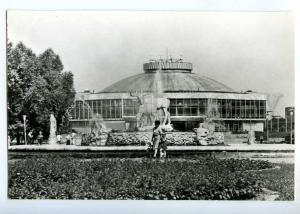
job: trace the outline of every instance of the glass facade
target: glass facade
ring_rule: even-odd
[[[126,116],[136,116],[138,112],[139,108],[139,104],[137,100],[129,99],[124,99],[123,102],[123,115]]]
[[[82,102],[84,101],[79,100],[75,101],[75,104],[72,112],[73,114],[73,119],[90,119],[94,116],[99,115],[103,118],[106,119],[119,119],[123,117],[124,116],[136,116],[138,112],[139,108],[139,104],[138,104],[137,100],[129,99],[124,99],[123,102],[123,113],[122,110],[122,100],[120,99],[106,99],[104,100],[89,100]]]
[[[111,119],[116,118],[114,119],[122,118],[122,103],[121,99],[111,99],[107,100],[89,100],[84,102],[80,100],[75,101],[75,105],[73,113],[73,119],[90,119],[99,114],[102,118],[107,119]]]
[[[170,99],[169,111],[171,116],[206,116],[208,115],[216,118],[227,119],[265,119],[266,115],[266,100],[246,100],[224,99]],[[90,119],[96,115],[101,115],[105,119],[119,119],[125,116],[136,116],[139,110],[139,104],[137,100],[131,99],[107,99],[103,100],[88,100],[84,102],[80,100],[76,100],[73,112],[73,119]]]
[[[266,116],[266,100],[245,100],[223,99],[170,99],[170,104],[169,111],[172,116],[202,116],[200,115],[206,116],[210,114],[211,116],[220,118],[229,119],[247,118],[247,119],[251,118],[256,119],[264,119]]]

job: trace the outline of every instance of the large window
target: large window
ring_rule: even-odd
[[[266,102],[262,100],[259,100],[259,109],[258,114],[259,112],[259,118],[265,118],[266,116]]]
[[[204,115],[206,114],[207,106],[207,100],[205,99],[170,99],[170,103],[169,110],[171,116],[193,116]]]
[[[123,100],[123,106],[124,104],[123,111],[124,116],[136,116],[138,112],[139,108],[139,104],[137,100],[131,99],[127,99]]]
[[[169,111],[171,116],[206,116],[218,118],[235,119],[233,118],[248,119],[264,119],[266,116],[266,100],[245,100],[223,99],[170,99]],[[107,99],[105,100],[89,100],[84,102],[79,100],[76,101],[72,112],[73,114],[73,119],[90,119],[98,115],[105,119],[116,118],[122,118],[122,116],[136,116],[139,110],[139,104],[137,100],[133,99],[123,99],[123,113],[122,110],[122,99]]]
[[[226,118],[230,119],[237,118],[251,118],[255,119],[260,118],[265,118],[266,106],[266,100],[246,100],[224,99],[210,99],[212,100],[204,99],[171,99],[170,102],[169,113],[170,111],[171,116],[199,116],[203,115],[220,118]]]
[[[106,100],[88,100],[84,102],[79,100],[78,99],[75,103],[75,109],[73,117],[75,119],[90,119],[94,117],[99,117],[99,116],[106,119],[115,118],[121,118],[122,116],[122,103],[121,99],[108,99]]]

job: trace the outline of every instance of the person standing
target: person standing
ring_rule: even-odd
[[[263,140],[264,136],[262,135],[260,135],[260,144],[263,144]]]
[[[66,139],[66,145],[70,145],[71,139],[71,135],[69,134],[67,134]]]
[[[162,133],[161,141],[159,146],[160,150],[160,157],[162,158],[166,158],[167,145],[166,134],[167,133]]]
[[[43,136],[42,131],[39,131],[39,135],[37,136],[38,144],[41,145],[43,140]]]
[[[33,130],[29,130],[31,131],[28,133],[28,144],[33,144]]]
[[[58,133],[57,138],[57,143],[60,144],[61,144],[62,135],[61,137],[60,133]]]
[[[76,134],[72,129],[71,138],[71,144],[74,145],[75,145],[75,138]]]
[[[156,120],[155,123],[155,127],[153,129],[153,133],[152,138],[154,153],[153,157],[156,158],[157,153],[158,149],[162,134],[162,131],[160,125],[160,121]]]

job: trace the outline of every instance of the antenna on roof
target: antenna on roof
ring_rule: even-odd
[[[168,48],[166,48],[166,61],[168,61],[169,57]]]
[[[154,57],[151,55],[149,55],[149,61],[151,62],[155,61]]]
[[[183,60],[182,56],[181,54],[178,60],[177,58],[175,62],[182,62]]]

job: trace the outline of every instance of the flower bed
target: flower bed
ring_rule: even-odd
[[[261,172],[258,173],[252,170],[274,167],[269,162],[263,161],[224,159],[198,159],[197,161],[183,160],[166,160],[162,162],[149,159],[98,159],[83,161],[85,159],[63,158],[54,156],[46,158],[30,158],[9,163],[8,196],[13,199],[118,199],[166,199],[170,200],[174,199],[221,200],[245,200],[253,198],[259,194],[266,185],[271,185],[263,179],[267,178],[276,183],[281,182],[280,180],[274,181],[270,171],[267,177]],[[286,174],[280,174],[282,179]]]
[[[106,144],[107,145],[146,145],[150,143],[151,141],[152,136],[152,132],[125,132],[121,133],[110,133],[108,140]],[[197,145],[198,143],[197,144],[196,134],[193,132],[169,132],[171,133],[167,133],[166,138],[168,145]]]

